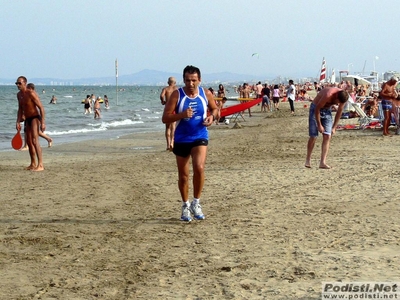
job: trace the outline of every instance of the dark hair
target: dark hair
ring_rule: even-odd
[[[28,83],[27,86],[27,88],[34,90],[35,90],[35,85],[32,83]]]
[[[200,69],[194,66],[190,65],[189,65],[185,67],[183,71],[183,79],[185,79],[185,75],[186,73],[191,74],[197,74],[199,79],[201,79],[201,74]]]
[[[348,101],[349,97],[349,95],[347,91],[344,91],[342,90],[338,92],[338,98],[341,103],[346,103]]]
[[[18,79],[22,79],[26,84],[27,82],[27,78],[24,76],[19,76]]]
[[[274,86],[274,89],[278,89],[279,87],[276,83]]]
[[[293,80],[289,80],[289,84],[293,84],[294,83]]]

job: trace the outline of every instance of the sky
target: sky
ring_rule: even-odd
[[[0,78],[16,78],[21,75],[31,78],[49,78],[74,79],[115,76],[115,60],[118,59],[118,75],[129,75],[145,69],[176,73],[181,73],[185,65],[195,65],[201,69],[202,74],[225,72],[273,77],[277,76],[318,77],[321,66],[324,57],[329,71],[334,67],[336,71],[350,69],[351,73],[369,73],[375,69],[379,73],[391,70],[400,71],[400,62],[397,58],[400,44],[397,33],[400,7],[400,1],[376,0],[361,1],[357,0],[272,0],[168,0],[34,0],[24,1],[0,0],[2,15],[0,22]]]

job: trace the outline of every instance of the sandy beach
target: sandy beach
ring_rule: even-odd
[[[165,151],[164,133],[136,134],[118,139],[59,145],[55,139],[53,148],[43,148],[45,171],[36,173],[23,170],[29,163],[29,154],[25,152],[3,152],[0,163],[2,208],[0,214],[0,299],[321,299],[321,281],[397,281],[400,277],[400,234],[397,197],[400,174],[397,152],[400,146],[400,136],[383,137],[380,130],[341,130],[333,137],[328,162],[334,169],[324,171],[318,168],[322,137],[318,137],[310,170],[304,167],[308,135],[307,110],[302,103],[296,103],[296,115],[291,117],[288,103],[281,103],[281,111],[260,113],[260,106],[253,108],[253,117],[240,122],[241,128],[235,130],[233,124],[210,127],[210,142],[206,167],[206,182],[201,201],[207,220],[188,223],[179,222],[181,204],[177,183],[177,172],[174,154]]]

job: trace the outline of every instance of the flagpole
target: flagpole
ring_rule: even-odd
[[[116,81],[116,104],[118,107],[118,61],[116,58],[115,63],[115,69],[116,75],[115,73]]]

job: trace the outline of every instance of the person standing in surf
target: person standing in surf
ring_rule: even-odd
[[[90,95],[87,95],[85,100],[84,101],[85,116],[87,114],[89,114],[91,113],[91,100]]]
[[[101,112],[100,97],[97,97],[94,104],[94,119],[100,119],[101,117]]]
[[[15,84],[17,85],[19,92],[17,93],[18,105],[18,110],[16,124],[16,128],[19,132],[21,129],[21,123],[23,121],[23,117],[25,117],[27,140],[31,162],[27,169],[34,171],[43,171],[44,169],[42,157],[42,150],[39,141],[39,130],[45,131],[46,127],[45,122],[45,110],[36,92],[27,88],[27,79],[23,76],[19,76]],[[37,165],[36,162],[36,156],[37,158]]]
[[[176,85],[176,81],[174,77],[169,77],[168,80],[168,86],[164,87],[161,92],[160,95],[161,104],[164,105],[167,103],[173,91],[177,89]],[[169,123],[165,124],[165,136],[167,143],[167,151],[172,151],[174,144],[174,142],[175,122],[171,122],[173,123]]]
[[[104,99],[105,109],[109,109],[109,100],[107,95],[104,95]]]
[[[216,118],[218,111],[214,98],[210,91],[199,86],[201,82],[201,73],[199,68],[189,65],[183,71],[184,87],[174,90],[165,105],[162,122],[166,124],[177,122],[175,133],[175,139],[173,152],[176,156],[176,160],[178,171],[178,185],[182,200],[182,209],[181,220],[188,222],[192,221],[191,213],[197,221],[205,219],[200,203],[200,199],[205,179],[205,165],[207,153],[208,139],[208,131],[207,127],[211,125]],[[193,176],[193,200],[191,204],[189,201],[189,179],[190,159],[192,160]],[[211,113],[207,114],[207,107]]]

